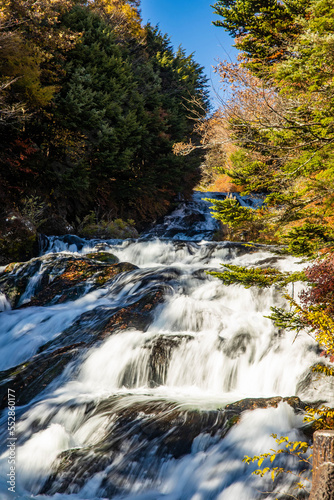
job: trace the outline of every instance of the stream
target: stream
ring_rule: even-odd
[[[222,193],[195,193],[192,202],[183,202],[174,212],[137,240],[86,240],[70,235],[45,238],[42,255],[30,261],[0,269],[0,398],[1,402],[0,499],[81,500],[110,498],[117,500],[240,500],[287,498],[287,493],[296,495],[295,476],[282,474],[274,483],[269,474],[262,477],[252,474],[258,464],[247,465],[241,459],[277,449],[272,433],[295,440],[305,440],[303,419],[305,406],[319,400],[333,405],[333,382],[310,374],[310,367],[322,359],[313,339],[303,331],[297,335],[277,329],[267,317],[271,306],[284,306],[285,300],[278,290],[226,286],[206,271],[224,270],[224,264],[252,266],[274,266],[283,271],[296,271],[303,265],[295,258],[277,255],[267,246],[250,247],[241,243],[211,241],[219,223],[210,217],[209,204],[201,198],[222,197]],[[298,473],[301,464],[283,455],[275,463]],[[256,200],[239,198],[245,206],[256,206]],[[310,471],[306,471],[302,478],[309,490]]]

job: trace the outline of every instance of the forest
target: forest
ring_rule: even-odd
[[[194,119],[205,115],[208,109],[207,81],[201,66],[180,47],[174,51],[168,36],[160,32],[158,28],[150,25],[143,26],[137,0],[98,0],[94,1],[68,0],[37,1],[25,0],[4,0],[1,8],[0,103],[0,176],[1,232],[0,245],[3,254],[14,254],[15,260],[31,256],[31,250],[16,249],[5,240],[13,225],[7,220],[25,218],[44,234],[60,234],[85,227],[88,236],[99,228],[99,234],[132,235],[141,228],[168,212],[177,196],[189,196],[199,179],[202,154],[195,152],[189,159],[173,154],[173,143],[192,138]]]

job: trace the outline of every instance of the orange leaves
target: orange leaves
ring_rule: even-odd
[[[29,157],[37,152],[36,146],[28,139],[22,139],[18,138],[5,149],[2,155],[1,159],[1,163],[2,163],[14,171],[18,171],[24,174],[32,174],[35,176],[38,174],[32,170],[32,168],[24,163]]]
[[[208,190],[211,191],[216,192],[241,192],[243,188],[234,184],[232,179],[227,175],[223,174],[218,176],[213,183],[208,186]]]
[[[285,50],[281,49],[272,54],[267,58],[270,60],[279,60],[283,57],[284,53],[284,51]]]
[[[23,159],[28,158],[26,157],[38,151],[36,145],[32,143],[29,139],[23,139],[17,138],[14,142],[15,146],[21,148],[21,156],[23,156],[22,160]]]

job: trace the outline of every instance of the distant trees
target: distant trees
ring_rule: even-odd
[[[2,206],[12,206],[23,194],[28,185],[35,187],[37,172],[35,168],[27,164],[26,160],[38,150],[38,146],[26,131],[27,123],[39,114],[42,115],[51,102],[56,92],[61,68],[61,60],[57,55],[75,40],[75,35],[68,32],[61,26],[60,19],[64,12],[72,6],[70,0],[62,1],[56,0],[52,2],[21,0],[5,0],[1,3],[0,16],[0,140],[1,144],[0,157],[0,198]]]

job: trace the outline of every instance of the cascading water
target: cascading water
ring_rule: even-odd
[[[0,277],[1,367],[0,394],[2,398],[0,477],[0,498],[38,498],[60,500],[108,498],[142,500],[241,500],[279,497],[279,492],[288,490],[292,479],[288,476],[277,483],[251,474],[255,467],[242,463],[244,455],[253,456],[275,447],[270,433],[301,439],[303,423],[303,402],[321,398],[329,402],[334,389],[328,381],[312,380],[308,368],[320,359],[313,339],[301,332],[296,338],[275,328],[266,316],[272,305],[281,305],[285,301],[276,290],[264,291],[233,286],[227,287],[205,272],[226,263],[263,266],[270,263],[283,270],[295,270],[300,265],[291,258],[276,257],[267,247],[258,247],[255,252],[242,244],[206,241],[217,228],[202,197],[214,197],[213,193],[195,193],[193,203],[182,205],[160,225],[137,241],[87,241],[71,236],[50,238],[42,256],[27,263],[2,270]],[[15,436],[9,436],[7,402],[8,390],[16,405]],[[232,404],[246,398],[256,398],[248,407],[259,407],[251,411],[241,411],[246,403]],[[15,475],[10,476],[14,450]],[[15,478],[15,493],[8,488]],[[258,398],[267,398],[262,405]]]

